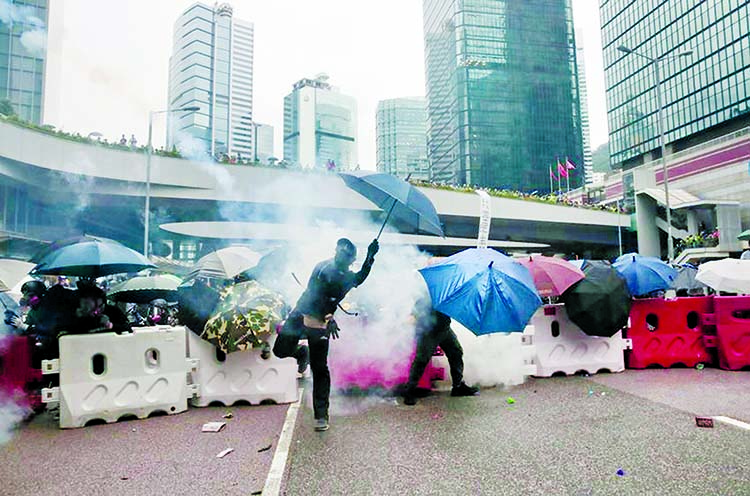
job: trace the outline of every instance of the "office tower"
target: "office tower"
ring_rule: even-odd
[[[350,170],[358,168],[356,139],[357,133],[357,111],[355,99],[343,94],[328,83],[328,75],[322,74],[310,79],[303,79],[293,84],[293,91],[284,98],[284,159],[289,163],[306,168],[318,167],[339,170]]]
[[[396,98],[382,101],[378,103],[376,118],[376,151],[377,155],[376,164],[378,171],[392,174],[402,178],[410,177],[414,179],[425,180],[429,179],[429,170],[427,158],[427,118],[426,103],[424,98]]]
[[[586,78],[585,59],[582,34],[576,31],[576,39],[578,83],[579,89],[582,138],[583,154],[583,165],[585,181],[585,185],[588,187],[592,186],[594,181],[593,164],[593,157],[591,145],[590,126],[588,107],[588,95]]]

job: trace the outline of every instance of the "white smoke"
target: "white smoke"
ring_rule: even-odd
[[[213,167],[218,165],[210,162],[211,159],[209,150],[205,141],[199,139],[190,134],[183,131],[176,131],[174,138],[175,147],[182,156],[192,161],[194,161],[204,165],[207,167]]]
[[[22,422],[26,414],[25,409],[9,400],[4,400],[0,399],[0,446],[7,444],[12,438],[17,425]]]

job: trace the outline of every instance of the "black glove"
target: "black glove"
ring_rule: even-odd
[[[368,247],[367,258],[373,258],[375,254],[379,251],[379,243],[377,239],[374,239],[370,244]]]
[[[335,320],[330,320],[327,324],[327,325],[326,329],[329,337],[334,340],[339,338],[339,330],[340,330]]]

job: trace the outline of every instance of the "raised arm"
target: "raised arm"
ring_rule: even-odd
[[[360,271],[355,274],[354,279],[354,287],[361,285],[366,279],[368,277],[374,262],[374,258],[379,249],[379,244],[376,238],[369,244],[367,255]]]

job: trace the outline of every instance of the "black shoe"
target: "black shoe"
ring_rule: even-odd
[[[417,401],[417,399],[413,391],[411,390],[406,390],[403,394],[403,402],[405,405],[412,406],[416,405]]]
[[[451,397],[457,397],[474,396],[479,392],[479,388],[469,386],[462,381],[458,386],[454,386],[451,391]]]
[[[327,419],[323,418],[321,419],[316,419],[315,421],[315,425],[314,430],[317,432],[323,432],[328,430],[329,428],[329,424]]]
[[[306,370],[309,364],[309,350],[307,346],[300,346],[298,350],[297,362],[298,364],[298,373],[303,374]]]

